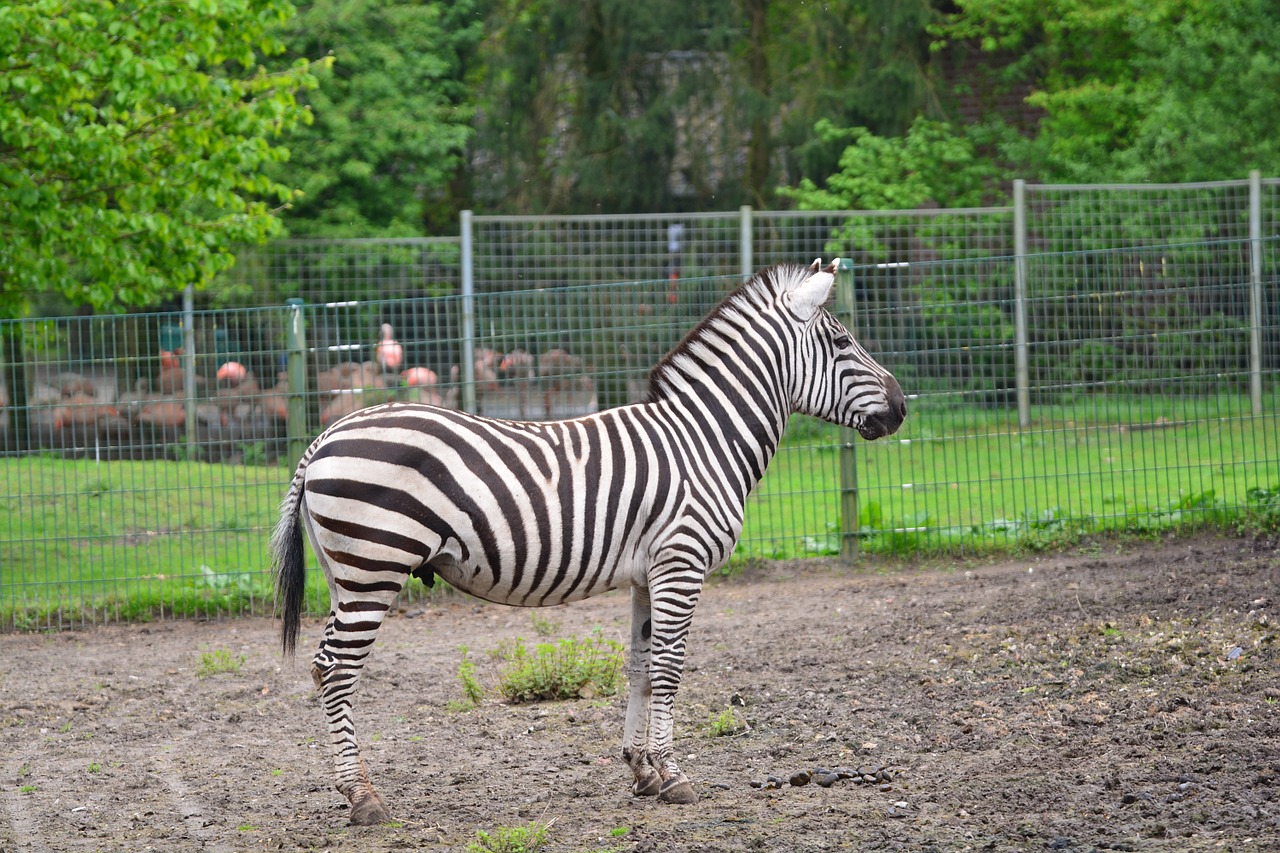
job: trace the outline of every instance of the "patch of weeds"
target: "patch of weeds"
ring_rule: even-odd
[[[202,678],[221,673],[237,673],[246,660],[243,655],[232,655],[228,650],[218,649],[211,652],[202,652],[200,661],[197,671],[197,677]]]
[[[18,789],[20,793],[27,794],[33,793],[38,790],[38,786],[34,784],[23,784],[25,785],[20,785]]]
[[[836,524],[829,521],[826,525],[826,532],[820,536],[806,536],[801,539],[804,552],[801,556],[824,556],[839,555],[841,548],[841,533]]]
[[[712,713],[708,720],[708,732],[711,737],[721,737],[737,735],[747,730],[747,724],[731,706],[725,709],[718,714]]]
[[[102,768],[100,763],[96,762],[91,762],[88,766],[88,772],[93,773],[100,773]]]
[[[457,676],[462,685],[464,700],[454,700],[449,703],[450,710],[469,710],[479,705],[484,697],[485,689],[475,674],[476,667],[469,655],[469,650],[467,646],[460,644],[459,649],[462,659],[458,667]]]
[[[257,443],[243,444],[240,447],[243,459],[243,464],[247,466],[254,466],[266,464],[268,461],[268,456],[266,444],[261,442],[255,442]]]
[[[518,827],[498,827],[492,833],[477,829],[475,841],[469,843],[466,849],[468,853],[534,853],[541,850],[547,842],[550,823],[542,824],[535,821],[526,826]]]
[[[531,622],[535,633],[539,636],[546,637],[554,635],[559,631],[561,621],[542,616],[536,609],[529,612]]]
[[[81,491],[92,497],[100,497],[112,491],[114,487],[110,480],[105,478],[96,478],[87,481],[81,487]]]
[[[504,663],[499,674],[498,690],[509,701],[515,703],[543,699],[589,698],[616,693],[623,678],[623,645],[617,641],[605,639],[598,628],[590,637],[583,639],[573,637],[561,639],[553,643],[538,643],[531,653],[525,646],[522,637],[504,647],[502,657]]]
[[[200,565],[201,577],[196,584],[229,599],[235,598],[244,599],[255,597],[264,599],[268,599],[268,588],[264,580],[258,573],[242,572],[219,573],[206,565]]]

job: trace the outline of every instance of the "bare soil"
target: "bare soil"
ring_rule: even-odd
[[[536,639],[530,613],[458,597],[408,607],[385,625],[354,708],[366,758],[396,822],[369,828],[348,827],[346,802],[331,788],[330,754],[305,655],[287,661],[278,654],[278,625],[269,618],[115,626],[55,634],[0,636],[0,851],[41,850],[465,850],[478,831],[549,821],[548,851],[1105,850],[1280,850],[1280,644],[1275,643],[1280,560],[1275,538],[1197,539],[1154,543],[1102,543],[1068,555],[1023,557],[997,563],[847,568],[826,560],[768,564],[710,584],[695,619],[687,671],[677,702],[677,749],[702,800],[694,806],[671,806],[629,795],[630,774],[619,755],[625,697],[449,710],[461,695],[459,643],[477,656],[516,636]],[[536,613],[557,623],[560,635],[584,635],[599,625],[607,636],[625,640],[630,607],[622,594]],[[754,788],[750,783],[806,769],[886,768],[890,781]],[[737,736],[711,737],[708,719],[733,705],[751,727]],[[238,672],[198,676],[202,655],[220,651],[244,660]],[[319,640],[318,619],[304,625],[305,648]]]

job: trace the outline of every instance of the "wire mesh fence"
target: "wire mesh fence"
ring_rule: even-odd
[[[288,242],[249,252],[224,291],[224,304],[110,317],[57,317],[5,322],[3,502],[0,506],[0,627],[34,629],[133,618],[265,611],[271,600],[264,546],[297,456],[313,436],[346,411],[391,399],[414,399],[495,416],[537,419],[571,417],[643,399],[649,368],[740,280],[743,269],[836,254],[849,258],[837,308],[861,342],[897,376],[910,398],[907,425],[893,438],[866,444],[826,424],[798,417],[751,503],[736,560],[946,550],[977,552],[1029,541],[1065,543],[1107,529],[1143,530],[1280,514],[1280,435],[1275,389],[1280,353],[1276,315],[1278,181],[1168,189],[1026,188],[1021,208],[893,213],[753,213],[555,220],[474,219],[473,293],[463,295],[463,248],[454,241]],[[313,565],[307,601],[319,611],[328,605],[323,581]]]

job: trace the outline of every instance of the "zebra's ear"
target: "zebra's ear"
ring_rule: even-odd
[[[838,259],[823,270],[820,257],[814,261],[807,270],[808,275],[794,286],[789,295],[789,304],[794,313],[803,320],[811,319],[819,308],[828,298],[834,282],[834,270],[838,264]]]

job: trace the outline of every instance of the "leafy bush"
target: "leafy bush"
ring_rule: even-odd
[[[537,644],[531,653],[526,647],[522,637],[499,651],[504,664],[499,673],[498,689],[507,700],[515,703],[545,699],[585,698],[616,693],[622,680],[624,669],[623,645],[617,641],[605,639],[598,628],[590,637],[583,639],[573,637]]]

